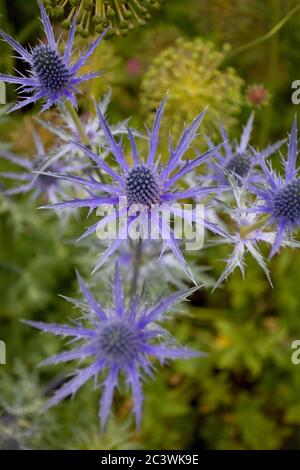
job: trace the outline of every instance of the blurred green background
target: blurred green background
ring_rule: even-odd
[[[93,391],[93,384],[86,385],[73,400],[68,399],[42,416],[38,411],[41,404],[72,367],[36,368],[39,362],[62,348],[62,341],[31,330],[18,321],[23,318],[63,323],[75,314],[59,294],[76,297],[75,266],[88,277],[93,261],[84,246],[74,246],[72,240],[80,234],[85,226],[84,215],[62,226],[53,214],[36,210],[36,203],[27,197],[8,199],[0,195],[0,337],[7,345],[7,365],[0,365],[0,448],[69,449],[300,449],[300,367],[291,363],[291,343],[300,337],[300,317],[299,282],[300,254],[286,248],[270,263],[274,289],[270,287],[259,267],[249,259],[245,282],[237,272],[220,290],[202,289],[185,308],[186,315],[178,317],[167,325],[181,342],[210,353],[207,359],[175,362],[164,368],[159,367],[154,381],[146,381],[143,425],[140,433],[136,433],[130,413],[131,399],[117,394],[112,418],[105,436],[98,432],[98,411],[99,391]],[[216,119],[223,120],[231,136],[238,135],[250,112],[255,109],[256,117],[252,143],[259,147],[286,136],[297,108],[291,101],[291,83],[299,78],[300,10],[296,11],[277,32],[264,41],[251,42],[267,33],[300,3],[290,0],[167,0],[145,25],[123,36],[110,39],[100,46],[92,65],[105,70],[104,78],[86,86],[85,92],[98,98],[111,86],[113,92],[109,118],[112,122],[132,116],[131,124],[142,130],[142,122],[150,121],[156,106],[168,89],[169,99],[162,144],[170,127],[176,137],[182,125],[209,104],[210,111],[205,130],[215,133]],[[41,34],[36,1],[0,0],[0,27],[13,34],[25,45]],[[15,152],[32,154],[32,128],[39,128],[33,118],[36,112],[27,108],[24,112],[0,118],[0,146],[10,142]],[[210,267],[210,275],[216,279],[224,267],[222,260],[230,251],[222,247],[193,255],[193,262]],[[10,49],[1,41],[0,72],[12,72],[14,65]],[[80,102],[81,112],[90,111],[86,96]],[[8,86],[8,101],[16,100],[14,87]],[[46,145],[54,143],[45,131],[42,135]],[[99,297],[103,291],[103,281],[99,275]],[[88,39],[80,38],[79,43],[85,44]],[[57,32],[62,29],[57,21]]]

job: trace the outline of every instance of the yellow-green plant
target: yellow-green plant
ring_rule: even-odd
[[[148,115],[152,115],[164,96],[168,93],[168,101],[166,109],[168,128],[170,128],[175,136],[179,134],[182,128],[182,121],[190,122],[197,113],[209,105],[209,111],[203,126],[205,132],[214,132],[220,120],[227,129],[236,122],[234,116],[239,113],[242,100],[241,92],[243,81],[232,67],[221,69],[221,65],[226,56],[227,46],[224,46],[222,50],[217,50],[211,42],[207,42],[200,38],[191,41],[179,38],[173,46],[169,47],[160,53],[149,68],[141,85],[141,104],[144,112]]]

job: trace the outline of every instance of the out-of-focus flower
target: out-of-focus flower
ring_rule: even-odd
[[[268,105],[269,103],[270,96],[268,90],[263,86],[265,85],[252,84],[247,87],[246,97],[249,104],[250,105],[254,107],[259,107]]]
[[[0,177],[8,180],[12,180],[19,183],[18,186],[11,188],[2,190],[1,193],[8,196],[27,193],[33,191],[33,198],[35,199],[41,196],[46,196],[46,200],[52,203],[56,202],[62,197],[67,197],[66,187],[70,185],[64,183],[64,184],[46,175],[36,173],[43,164],[44,160],[47,160],[46,152],[43,143],[37,133],[34,133],[34,137],[37,153],[37,157],[33,160],[28,157],[16,155],[10,151],[5,149],[0,149],[0,157],[4,158],[23,170],[17,172],[9,171],[0,172]],[[60,162],[54,162],[52,168],[53,171],[60,171],[65,170],[74,171],[78,171],[78,165],[74,163],[67,165]]]
[[[87,427],[78,426],[73,429],[73,439],[70,446],[67,447],[68,450],[83,450],[87,451],[94,450],[110,450],[108,451],[117,450],[117,451],[124,450],[135,450],[142,449],[142,444],[138,442],[136,434],[133,431],[131,425],[131,420],[129,419],[123,422],[115,419],[113,414],[107,423],[104,434],[99,434],[99,427],[95,425],[90,425]]]
[[[169,250],[165,250],[161,253],[161,245],[159,241],[150,241],[144,240],[141,260],[137,282],[139,288],[146,288],[150,294],[160,295],[163,290],[165,292],[166,287],[162,280],[164,280],[171,286],[178,289],[185,289],[189,282],[185,274],[174,258],[173,253]],[[214,287],[215,281],[210,272],[210,267],[205,265],[204,259],[202,263],[197,262],[200,255],[197,251],[197,260],[193,258],[189,260],[189,265],[191,270],[194,274],[198,284],[207,287]],[[118,261],[121,273],[127,274],[134,264],[135,260],[135,254],[129,244],[123,244],[118,251]],[[81,244],[86,247],[85,254],[86,265],[93,263],[101,245],[101,241],[94,238],[88,238]],[[112,258],[93,277],[90,284],[95,287],[112,275],[114,268],[114,262]],[[103,251],[107,246],[107,242],[103,241]],[[82,253],[79,260],[82,263]]]
[[[132,167],[126,160],[122,144],[116,141],[107,123],[98,106],[96,105],[99,121],[107,141],[106,149],[112,154],[122,173],[118,173],[98,155],[82,144],[74,142],[75,147],[80,149],[106,174],[114,181],[110,184],[104,184],[93,178],[87,179],[67,174],[47,174],[54,177],[69,181],[87,188],[90,193],[90,197],[83,199],[76,199],[65,201],[46,207],[55,209],[89,207],[90,211],[102,206],[119,204],[118,210],[108,214],[88,229],[81,239],[95,232],[113,221],[119,224],[124,222],[116,237],[100,257],[96,265],[95,270],[99,269],[129,236],[130,228],[138,226],[141,234],[146,234],[148,238],[160,238],[163,242],[164,247],[170,247],[175,257],[188,276],[193,280],[193,276],[180,250],[169,220],[163,217],[164,211],[180,218],[190,224],[194,222],[200,224],[216,233],[222,234],[222,230],[205,218],[199,220],[194,210],[188,211],[181,210],[175,203],[181,200],[189,198],[200,198],[212,193],[219,193],[228,188],[221,185],[206,187],[199,184],[195,187],[179,191],[177,185],[180,179],[207,161],[221,148],[223,144],[218,145],[202,154],[198,154],[194,160],[183,161],[184,156],[191,147],[199,126],[205,116],[206,110],[198,115],[191,124],[184,131],[175,150],[170,142],[169,152],[170,156],[168,161],[164,166],[160,164],[157,150],[159,141],[159,131],[166,100],[166,98],[157,111],[152,131],[149,131],[149,149],[146,163],[142,160],[137,150],[135,139],[130,129],[128,129],[128,136],[131,146],[133,161]],[[155,233],[153,233],[153,224],[155,224]],[[149,223],[152,227],[149,234]]]
[[[210,177],[214,183],[218,182],[222,184],[228,183],[228,176],[235,176],[238,183],[244,181],[249,181],[253,182],[261,180],[261,174],[255,172],[254,170],[256,166],[276,152],[286,141],[286,138],[268,146],[261,151],[256,151],[250,144],[250,140],[253,127],[254,113],[252,113],[249,118],[247,123],[244,128],[239,142],[235,141],[231,142],[229,137],[223,126],[220,127],[220,133],[225,143],[224,146],[224,154],[220,151],[216,152],[216,162],[212,161],[208,163],[211,170],[211,175]],[[215,147],[211,140],[207,138],[208,144],[210,148]]]
[[[39,376],[34,372],[30,374],[23,363],[16,361],[14,364],[14,373],[2,372],[2,383],[0,397],[0,450],[26,450],[34,448],[43,441],[43,434],[51,432],[55,429],[55,423],[53,419],[53,415],[47,415],[41,413],[41,409],[45,404],[45,397],[41,386]]]
[[[199,110],[209,105],[209,115],[203,128],[206,133],[211,135],[216,129],[218,120],[222,122],[227,129],[236,122],[234,117],[240,110],[242,100],[241,89],[243,81],[237,74],[233,68],[219,69],[226,56],[226,48],[219,52],[211,42],[206,42],[199,38],[190,41],[179,38],[174,45],[161,52],[153,62],[146,73],[141,88],[141,101],[142,107],[146,113],[153,113],[167,92],[169,98],[166,113],[168,125],[167,133],[171,128],[173,135],[178,135],[183,121],[188,123]]]
[[[278,251],[288,233],[292,234],[296,230],[300,228],[300,188],[299,169],[297,165],[298,148],[297,129],[297,119],[295,117],[288,145],[288,152],[287,159],[282,158],[282,162],[285,175],[281,176],[273,170],[270,163],[264,160],[260,163],[265,173],[266,181],[265,185],[256,185],[252,184],[250,187],[254,192],[263,202],[252,209],[257,214],[265,214],[269,216],[267,223],[269,225],[275,225],[277,229],[276,237],[271,250],[270,257],[274,256]]]
[[[0,74],[0,80],[7,83],[14,83],[20,85],[21,93],[29,93],[33,96],[26,96],[23,100],[12,107],[9,111],[14,111],[42,99],[47,101],[42,107],[42,111],[63,100],[67,100],[71,102],[73,106],[77,107],[77,101],[75,96],[78,92],[78,86],[83,82],[99,76],[99,72],[92,72],[82,75],[77,74],[97,48],[106,31],[105,31],[95,40],[90,45],[85,53],[81,54],[76,62],[72,64],[73,46],[76,27],[76,15],[74,17],[66,46],[63,55],[59,52],[59,44],[55,39],[52,27],[43,5],[39,0],[42,21],[47,40],[47,44],[41,43],[28,51],[4,31],[0,30],[0,36],[18,53],[19,57],[29,65],[30,69],[27,77],[22,75],[15,76]]]
[[[83,163],[85,155],[83,151],[75,147],[72,143],[74,141],[82,141],[83,136],[89,143],[89,147],[96,150],[97,146],[105,146],[105,134],[101,128],[96,114],[83,116],[80,120],[79,126],[74,121],[68,110],[63,106],[59,106],[62,125],[53,124],[49,121],[38,119],[38,122],[46,129],[59,139],[59,141],[48,158],[44,158],[41,165],[37,170],[43,171],[65,156],[68,162],[77,161]],[[127,132],[129,118],[116,124],[111,126],[112,135],[116,136],[121,135]],[[98,105],[103,115],[106,115],[111,97],[111,90],[109,90]],[[141,136],[137,131],[133,130],[133,134]],[[82,136],[80,133],[78,127],[82,129]]]
[[[132,58],[127,60],[127,68],[129,75],[133,78],[135,78],[140,72],[140,61],[136,58]]]
[[[256,203],[251,200],[245,187],[242,188],[234,186],[234,180],[232,180],[233,186],[234,206],[230,206],[222,202],[222,207],[229,216],[234,225],[234,232],[230,231],[230,238],[223,237],[210,243],[211,246],[226,244],[231,244],[234,248],[232,254],[228,257],[227,266],[216,283],[215,288],[219,287],[225,279],[238,268],[239,268],[244,278],[245,275],[245,257],[247,253],[250,253],[264,271],[271,285],[270,273],[265,260],[259,249],[259,242],[266,242],[269,246],[273,244],[276,237],[276,233],[271,231],[264,231],[260,223],[256,224],[259,220],[257,214],[248,211]],[[299,243],[286,239],[282,242],[285,246],[300,247]]]
[[[78,274],[78,280],[86,305],[74,299],[66,298],[76,306],[81,308],[83,318],[70,326],[62,324],[51,324],[33,321],[24,322],[40,330],[65,337],[70,337],[79,343],[74,349],[56,355],[45,361],[43,365],[56,364],[73,360],[82,360],[92,359],[92,363],[86,367],[77,370],[74,377],[59,389],[49,401],[48,407],[53,406],[66,397],[73,394],[86,382],[91,378],[97,378],[99,374],[106,370],[108,374],[103,383],[103,390],[100,415],[101,426],[103,431],[110,412],[115,388],[118,384],[120,374],[124,373],[132,390],[136,423],[139,428],[141,419],[143,396],[141,384],[141,374],[152,376],[152,364],[149,356],[154,356],[162,363],[167,359],[199,357],[203,354],[179,346],[169,333],[157,324],[164,318],[165,312],[181,300],[185,299],[191,291],[185,292],[180,291],[167,298],[164,298],[153,307],[145,308],[136,299],[136,294],[127,307],[123,297],[123,290],[119,273],[118,265],[116,265],[113,290],[114,306],[104,310]]]
[[[74,15],[78,11],[78,31],[83,37],[87,37],[92,34],[101,32],[110,25],[111,28],[107,37],[124,35],[138,27],[144,26],[151,17],[151,13],[160,7],[164,0],[95,0],[44,0],[45,5],[50,15],[56,18],[60,18],[65,17],[62,23],[65,28],[69,28]]]

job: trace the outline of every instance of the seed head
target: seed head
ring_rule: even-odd
[[[36,74],[45,90],[50,93],[61,92],[66,86],[68,84],[69,76],[68,70],[66,66],[58,52],[45,45],[41,45],[33,50],[32,56],[33,66]]]
[[[274,215],[275,219],[285,219],[289,223],[297,223],[300,219],[300,179],[295,179],[295,180],[287,184],[275,194],[273,201],[273,205]]]
[[[154,173],[150,168],[145,165],[139,165],[129,170],[126,180],[126,193],[129,205],[137,204],[141,204],[149,207],[160,202],[160,196],[159,185],[156,177]]]
[[[249,174],[251,167],[251,163],[250,158],[246,155],[235,155],[230,159],[225,168],[226,172],[232,173],[243,178],[244,178]]]
[[[126,319],[115,319],[106,323],[101,330],[98,337],[99,353],[106,359],[107,363],[117,363],[121,365],[129,361],[133,361],[139,353],[141,342],[140,334],[133,324],[132,326]]]

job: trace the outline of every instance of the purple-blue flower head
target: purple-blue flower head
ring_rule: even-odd
[[[10,171],[0,172],[0,177],[12,181],[19,183],[12,188],[4,189],[0,192],[8,196],[27,193],[33,191],[33,198],[36,199],[38,197],[46,195],[46,199],[54,204],[60,197],[66,197],[67,193],[63,190],[66,185],[57,184],[58,182],[47,175],[39,174],[35,172],[42,164],[42,163],[46,158],[46,152],[43,144],[39,136],[34,132],[33,137],[34,137],[37,153],[37,157],[33,160],[28,157],[16,155],[8,150],[4,149],[0,150],[0,157],[9,161],[21,169],[23,171]],[[59,171],[66,170],[65,165],[61,162],[55,162],[52,167],[52,171]],[[69,165],[68,168],[70,169],[75,167]]]
[[[250,194],[245,186],[236,186],[234,177],[229,177],[229,181],[233,184],[232,190],[234,206],[228,205],[224,202],[222,204],[223,209],[230,218],[235,228],[230,231],[231,236],[213,240],[209,245],[214,246],[228,244],[233,246],[233,251],[226,260],[226,267],[216,283],[215,288],[219,287],[236,269],[239,268],[244,279],[245,276],[246,256],[247,252],[252,256],[264,271],[271,285],[272,285],[268,268],[259,248],[259,242],[265,242],[270,244],[274,241],[275,235],[272,231],[265,232],[260,228],[256,228],[257,218],[257,213],[249,212],[249,208],[253,207],[253,198]]]
[[[42,100],[46,101],[42,108],[42,112],[61,100],[69,100],[73,106],[77,107],[77,101],[75,95],[79,92],[78,87],[82,82],[99,76],[99,73],[89,73],[82,75],[79,74],[80,68],[84,66],[89,58],[94,52],[106,32],[105,31],[95,40],[90,45],[86,51],[79,56],[79,59],[73,62],[72,58],[73,52],[73,46],[76,28],[76,14],[74,16],[68,39],[62,55],[59,50],[59,42],[55,39],[52,27],[42,2],[38,0],[43,26],[47,39],[47,44],[41,42],[36,46],[28,50],[23,47],[14,39],[0,29],[0,36],[17,52],[19,57],[29,65],[28,76],[21,75],[15,76],[0,74],[0,81],[19,85],[22,93],[26,95],[23,100],[18,103],[9,110],[12,111],[19,109],[29,104]]]
[[[254,119],[254,113],[252,113],[243,129],[239,142],[231,142],[227,133],[222,125],[220,129],[220,133],[225,142],[224,147],[224,154],[220,151],[216,153],[216,160],[209,163],[211,173],[210,177],[214,183],[218,182],[222,184],[230,184],[228,177],[233,175],[239,183],[246,181],[256,182],[261,180],[261,175],[253,170],[262,161],[268,158],[280,148],[286,140],[282,140],[268,146],[263,151],[257,151],[251,147],[250,142]],[[213,148],[213,143],[207,137],[209,148]]]
[[[270,257],[277,253],[287,234],[291,234],[300,227],[300,188],[299,167],[297,167],[298,146],[297,129],[297,119],[295,118],[290,136],[288,146],[287,159],[281,158],[284,171],[284,176],[279,175],[272,169],[271,165],[264,161],[261,164],[265,174],[266,180],[266,185],[250,185],[251,188],[264,203],[254,209],[255,213],[269,215],[268,224],[277,226],[277,233],[270,255]]]
[[[97,104],[95,102],[100,125],[105,135],[107,143],[105,147],[113,156],[119,167],[119,171],[104,161],[102,157],[93,152],[87,147],[75,141],[74,146],[82,150],[100,170],[104,174],[110,178],[109,184],[92,179],[79,178],[69,174],[52,174],[53,177],[61,178],[86,187],[90,193],[90,197],[83,199],[76,199],[62,202],[52,206],[54,209],[70,207],[89,207],[91,211],[101,206],[119,204],[119,210],[109,214],[101,220],[101,227],[106,226],[115,217],[116,223],[126,216],[126,223],[123,230],[109,246],[100,258],[95,269],[100,268],[119,247],[127,236],[130,226],[138,221],[141,226],[146,227],[156,219],[152,216],[156,211],[161,213],[163,207],[175,217],[179,217],[188,223],[199,222],[193,210],[188,213],[178,208],[178,201],[186,199],[198,199],[212,193],[218,194],[229,187],[220,185],[207,187],[201,185],[181,190],[177,185],[181,178],[209,160],[223,145],[222,143],[201,154],[197,154],[193,160],[182,159],[191,146],[206,111],[202,112],[184,131],[175,149],[170,142],[169,151],[169,160],[164,164],[160,164],[158,152],[159,132],[162,116],[166,102],[166,98],[157,111],[152,129],[149,133],[149,146],[147,159],[143,161],[138,151],[135,139],[130,129],[128,129],[128,138],[130,143],[133,163],[129,164],[126,159],[122,143],[116,140]],[[157,223],[156,228],[165,247],[171,248],[177,260],[188,276],[193,277],[183,257],[174,234],[168,222],[162,216]],[[210,230],[221,235],[223,231],[213,224],[204,216],[201,224]],[[99,227],[99,221],[87,230],[83,237],[95,232]],[[120,199],[126,199],[126,205],[120,204]],[[140,208],[137,212],[131,212],[134,207]]]
[[[62,324],[54,324],[32,321],[24,321],[29,325],[46,332],[65,337],[72,338],[72,344],[77,343],[74,348],[56,355],[44,361],[43,365],[56,364],[73,360],[89,361],[89,365],[77,369],[73,378],[63,385],[49,401],[48,407],[55,405],[66,397],[73,394],[86,382],[91,378],[97,378],[99,374],[106,374],[105,378],[102,383],[103,388],[100,406],[100,422],[103,431],[111,410],[114,390],[118,385],[120,374],[125,375],[128,384],[132,391],[136,424],[140,425],[142,409],[143,395],[141,381],[142,376],[153,376],[153,364],[150,357],[155,357],[162,363],[167,359],[199,357],[204,354],[180,346],[159,324],[166,312],[181,300],[185,299],[191,291],[185,292],[178,292],[159,301],[156,305],[149,308],[144,308],[140,301],[132,300],[127,304],[123,295],[123,289],[119,272],[116,264],[113,289],[114,306],[105,310],[98,302],[79,275],[78,279],[81,291],[84,297],[85,304],[74,299],[66,298],[76,306],[82,308],[82,318],[69,326]]]

